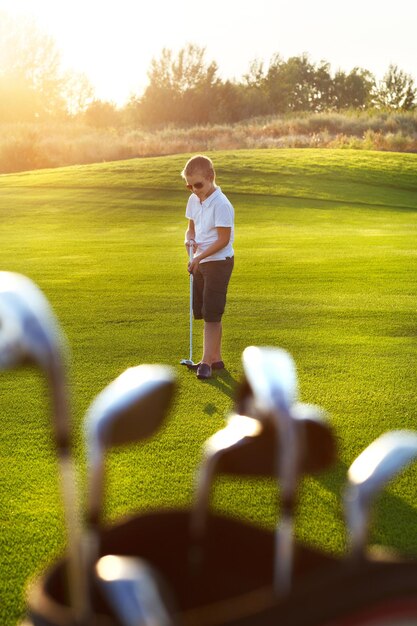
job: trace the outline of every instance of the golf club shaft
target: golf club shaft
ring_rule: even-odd
[[[82,561],[81,550],[80,518],[78,508],[78,499],[75,481],[75,471],[73,461],[69,455],[61,454],[59,459],[61,474],[62,492],[68,537],[68,578],[70,598],[77,624],[84,624],[89,610],[89,602],[86,591],[86,580]]]
[[[283,406],[280,419],[277,414],[276,433],[276,448],[279,454],[276,463],[277,480],[281,490],[281,519],[276,528],[274,574],[274,591],[277,598],[284,596],[290,591],[292,580],[294,541],[293,531],[298,474],[299,443],[294,423],[287,409]]]
[[[292,514],[285,513],[283,516],[276,530],[275,549],[274,578],[274,592],[277,598],[283,597],[290,591],[292,579],[293,557],[294,546],[293,545],[293,519]]]
[[[190,303],[189,308],[190,308],[189,312],[190,324],[190,337],[189,342],[190,348],[189,359],[192,363],[193,347],[193,275],[191,271],[190,276]],[[191,263],[193,256],[193,245],[189,245],[189,259]]]
[[[70,600],[77,624],[84,624],[88,613],[89,601],[86,589],[86,579],[82,559],[81,536],[81,525],[76,471],[74,460],[71,453],[69,393],[67,381],[66,362],[63,354],[57,353],[48,373],[48,378],[53,407],[53,420],[55,431],[55,439],[61,476],[61,489],[68,539],[68,580]]]

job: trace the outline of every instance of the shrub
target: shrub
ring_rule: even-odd
[[[179,153],[229,149],[287,147],[330,147],[417,152],[417,112],[392,113],[377,111],[364,112],[350,111],[345,113],[294,114],[271,117],[261,117],[235,124],[202,125],[180,129],[170,126],[149,132],[141,128],[95,128],[82,123],[73,121],[45,124],[0,124],[0,172],[5,173],[33,169]]]

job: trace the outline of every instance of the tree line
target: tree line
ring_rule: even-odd
[[[417,90],[412,77],[395,65],[389,66],[383,79],[378,82],[370,71],[357,67],[348,72],[338,70],[333,74],[327,61],[313,62],[306,53],[285,59],[278,53],[273,56],[268,64],[260,60],[254,60],[241,80],[224,80],[219,77],[219,67],[215,61],[207,61],[204,47],[189,43],[176,54],[172,50],[163,49],[159,57],[152,60],[148,73],[148,85],[142,94],[134,96],[122,107],[95,98],[93,90],[85,76],[62,71],[59,52],[53,39],[42,34],[33,22],[18,23],[5,14],[0,14],[0,122],[30,122],[56,120],[79,120],[96,127],[129,127],[160,128],[168,125],[183,126],[234,123],[255,117],[292,113],[378,109],[394,111],[409,111],[417,108]]]
[[[267,68],[260,60],[253,61],[241,81],[222,81],[218,76],[218,65],[214,62],[206,63],[204,49],[189,43],[175,57],[171,50],[164,49],[159,59],[153,59],[148,73],[149,83],[143,95],[132,99],[129,106],[138,123],[156,125],[173,123],[177,125],[238,122],[251,117],[305,112],[344,111],[348,109],[365,110],[369,108],[376,108],[405,111],[415,108],[417,91],[412,78],[393,64],[389,67],[382,81],[378,82],[368,70],[356,67],[349,73],[339,70],[332,76],[329,62],[313,63],[306,54],[285,59],[279,54],[274,55]]]

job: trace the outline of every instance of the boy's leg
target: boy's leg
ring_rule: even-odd
[[[221,321],[219,322],[204,322],[204,338],[202,362],[206,363],[211,366],[212,364],[222,360],[221,355],[222,324]]]
[[[203,309],[202,308],[204,323],[204,338],[202,362],[211,365],[222,360],[221,354],[222,324],[221,320],[225,308],[227,288],[233,268],[233,259],[229,259],[228,262],[213,262],[205,264],[200,264],[200,270],[204,278]]]

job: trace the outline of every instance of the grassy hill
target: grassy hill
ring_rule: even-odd
[[[60,319],[72,349],[71,381],[76,459],[82,486],[85,478],[82,419],[94,395],[127,367],[141,363],[167,363],[177,370],[179,386],[174,406],[161,433],[147,444],[109,455],[106,515],[109,520],[139,509],[191,503],[194,475],[203,441],[224,424],[224,416],[232,408],[234,391],[242,372],[240,357],[247,344],[285,347],[297,361],[301,399],[324,407],[339,439],[339,463],[331,473],[303,481],[296,534],[303,540],[341,553],[345,542],[340,496],[346,470],[357,454],[379,434],[393,428],[415,428],[416,421],[417,183],[417,155],[343,150],[260,150],[213,153],[219,183],[236,208],[236,263],[225,316],[224,355],[228,370],[203,383],[178,364],[188,353],[188,279],[183,241],[187,192],[179,174],[189,155],[126,161],[0,176],[0,268],[29,275],[44,291]],[[65,542],[56,463],[50,437],[48,405],[44,382],[35,371],[1,373],[0,504],[0,622],[6,626],[14,625],[24,609],[23,590],[27,580],[63,551]],[[411,467],[380,499],[372,540],[415,552],[417,548],[415,491],[416,469]],[[218,480],[213,507],[270,526],[276,522],[275,484],[268,480]],[[201,355],[201,325],[195,324],[195,359]]]

